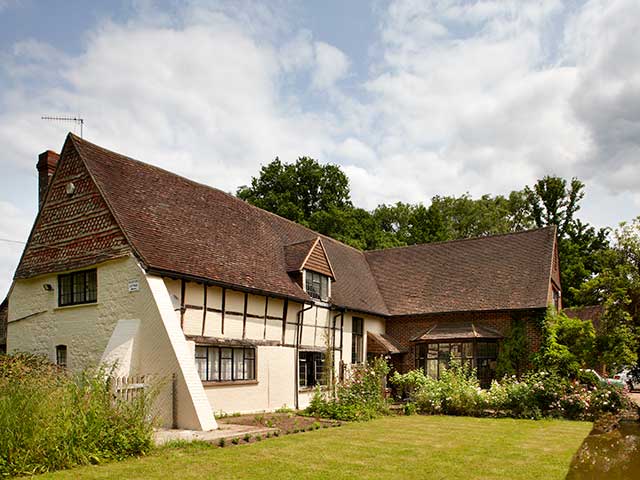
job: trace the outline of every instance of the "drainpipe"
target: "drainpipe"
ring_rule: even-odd
[[[333,316],[332,325],[332,337],[331,344],[332,366],[332,370],[331,374],[332,382],[332,387],[335,388],[335,353],[336,349],[335,344],[335,338],[336,324],[338,316],[343,317],[344,313],[342,308],[337,314]],[[331,392],[333,396],[335,394],[335,390]],[[342,359],[342,351],[340,355]]]
[[[302,326],[304,312],[305,312],[313,308],[314,304],[312,302],[308,308],[304,308],[297,313],[297,319],[296,323],[297,329],[296,333],[295,354],[295,362],[294,360],[295,368],[294,389],[295,409],[298,410],[299,406],[299,347],[301,340],[301,324]],[[305,305],[303,302],[303,307]]]

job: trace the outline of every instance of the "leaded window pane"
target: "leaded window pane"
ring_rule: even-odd
[[[225,381],[229,381],[233,378],[232,374],[233,370],[233,357],[231,348],[221,348],[220,373],[220,380]]]
[[[234,379],[239,380],[244,380],[244,354],[243,349],[236,348],[238,349],[233,349],[233,355],[234,371],[233,375]]]

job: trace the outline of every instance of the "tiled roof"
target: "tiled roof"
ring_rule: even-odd
[[[578,318],[582,320],[587,320],[591,321],[595,329],[599,331],[601,324],[601,318],[605,308],[601,305],[592,305],[590,306],[572,307],[563,309],[563,311],[568,317],[573,318]]]
[[[70,134],[63,150],[61,166],[67,156],[77,152],[129,244],[146,268],[157,273],[174,274],[302,300],[310,299],[290,274],[319,236],[336,278],[332,285],[332,302],[337,306],[384,315],[403,315],[455,311],[522,309],[546,307],[555,234],[554,227],[512,234],[367,252],[363,252],[247,203],[229,194],[105,149]]]
[[[285,252],[285,258],[287,270],[289,272],[295,272],[303,270],[303,265],[312,248],[316,243],[316,239],[304,241],[284,246]]]
[[[110,151],[70,134],[67,140],[72,142],[82,158],[134,250],[148,269],[193,277],[304,300],[310,298],[287,272],[288,266],[285,257],[285,246],[301,242],[313,242],[320,234],[305,227],[253,206],[225,192],[184,178],[169,172]],[[387,314],[387,310],[373,278],[363,252],[325,236],[321,236],[326,251],[334,268],[336,280],[332,285],[332,300],[336,305],[367,312]]]
[[[463,322],[461,323],[452,323],[438,324],[431,326],[428,330],[413,338],[409,341],[416,342],[426,341],[447,340],[498,339],[504,337],[501,333],[494,329],[483,325],[476,325],[471,322]]]
[[[367,353],[384,354],[394,354],[403,353],[407,351],[392,337],[386,334],[380,334],[369,331],[367,333]]]
[[[366,252],[367,259],[391,315],[408,315],[422,313],[542,308],[547,306],[549,284],[555,235],[555,226],[524,232]]]

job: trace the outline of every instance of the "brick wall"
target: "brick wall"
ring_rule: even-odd
[[[526,323],[527,336],[531,351],[537,351],[540,345],[541,335],[536,319],[539,315],[544,314],[544,310],[532,310],[515,312],[495,311],[428,314],[393,318],[387,320],[386,327],[386,333],[397,340],[409,353],[393,356],[392,363],[397,370],[404,372],[415,368],[415,349],[411,339],[423,333],[435,324],[442,324],[460,322],[472,322],[476,325],[483,325],[494,329],[505,335],[509,332],[512,322],[517,319],[522,319]]]

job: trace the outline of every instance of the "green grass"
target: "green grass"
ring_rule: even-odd
[[[572,457],[591,428],[591,423],[554,420],[542,421],[433,416],[412,416],[408,417],[392,417],[282,437],[248,445],[217,448],[202,444],[160,449],[146,457],[98,466],[85,467],[46,475],[45,479],[90,478],[164,479],[174,476],[184,479],[222,478],[229,479],[350,479],[355,478],[446,479],[453,478],[476,479],[564,479]]]

